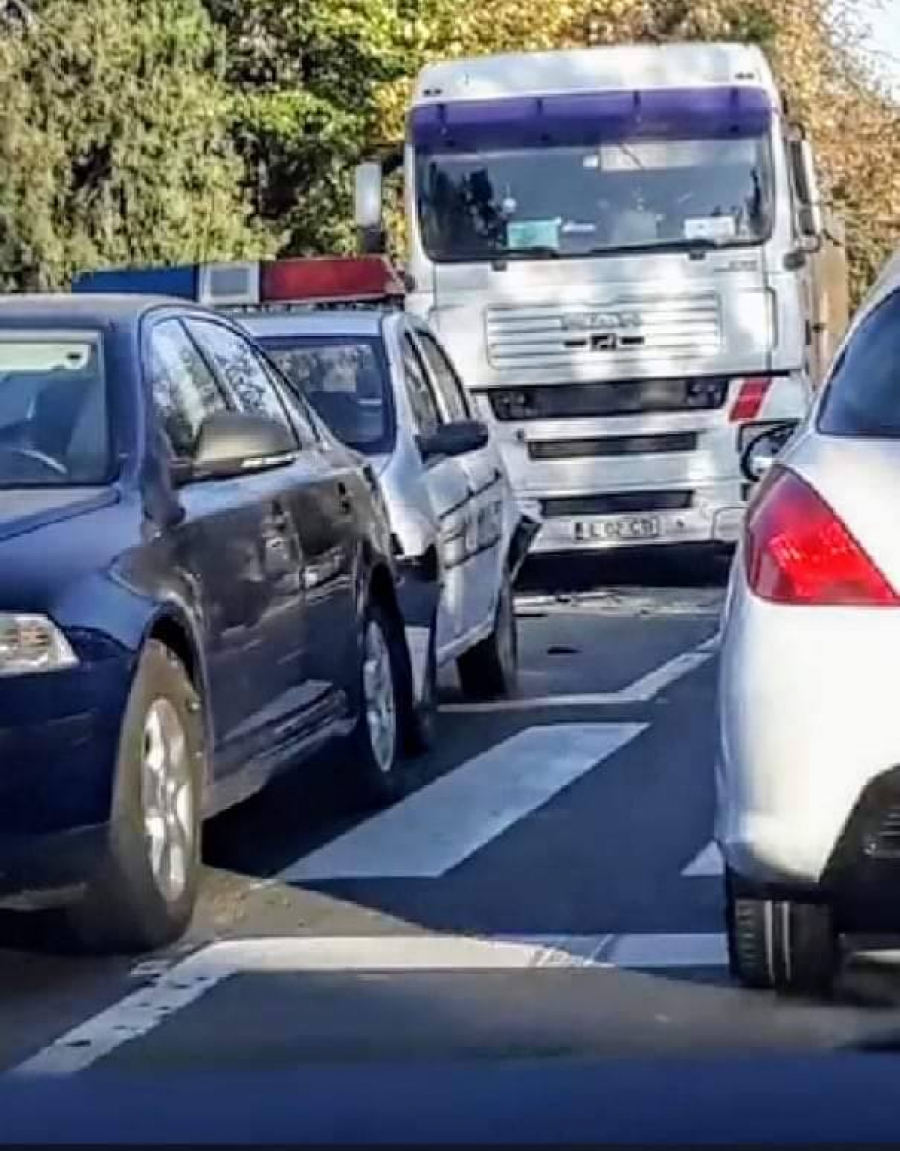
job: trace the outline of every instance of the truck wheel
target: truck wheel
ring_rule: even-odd
[[[463,692],[471,699],[487,699],[511,695],[515,691],[518,677],[518,635],[512,587],[507,575],[500,589],[496,611],[494,628],[491,634],[460,657],[457,664]]]
[[[399,799],[406,791],[407,781],[401,757],[401,719],[404,684],[403,660],[398,627],[378,603],[370,606],[365,618],[359,665],[359,713],[347,745],[348,767],[352,773],[354,794],[365,807],[384,807]]]
[[[196,899],[200,872],[202,788],[206,774],[201,701],[180,660],[162,644],[151,639],[141,655],[124,716],[115,773],[110,828],[104,861],[79,902],[65,911],[66,925],[78,948],[94,952],[139,952],[162,947],[180,937],[189,925]]]

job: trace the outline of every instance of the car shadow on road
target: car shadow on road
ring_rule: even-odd
[[[523,593],[572,594],[624,587],[650,589],[702,589],[723,587],[727,580],[733,553],[731,548],[680,547],[631,548],[585,554],[535,555],[527,560],[520,574],[517,589]]]

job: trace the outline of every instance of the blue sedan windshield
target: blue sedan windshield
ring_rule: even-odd
[[[98,335],[59,336],[44,332],[29,335],[0,336],[0,488],[90,485],[104,482],[108,475],[110,459],[105,387]]]

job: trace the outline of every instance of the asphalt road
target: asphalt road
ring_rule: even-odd
[[[49,951],[46,919],[5,914],[0,929],[0,1067],[21,1072],[273,1068],[323,1060],[743,1052],[837,1049],[900,1027],[900,983],[890,955],[850,959],[838,1000],[826,1006],[746,993],[730,985],[723,959],[720,862],[712,845],[715,649],[724,570],[632,561],[530,572],[519,602],[522,680],[519,698],[477,708],[460,699],[452,674],[445,677],[438,750],[420,763],[416,791],[390,812],[365,818],[348,811],[327,764],[285,781],[207,827],[204,893],[191,935],[174,951],[139,961],[78,959]],[[539,594],[548,582],[573,592],[560,598]]]

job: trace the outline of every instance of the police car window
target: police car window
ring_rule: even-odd
[[[285,374],[296,391],[306,399],[335,435],[354,449],[370,453],[384,452],[391,449],[392,416],[386,377],[386,366],[375,339],[352,336],[271,337],[261,340],[268,354]]]
[[[302,396],[292,385],[291,381],[283,375],[264,357],[260,357],[261,364],[276,391],[278,392],[287,410],[295,431],[302,444],[307,446],[320,442],[320,434],[315,425],[310,412]]]
[[[442,422],[432,387],[412,340],[407,332],[403,338],[403,356],[405,385],[409,396],[418,434],[426,436],[434,434]]]
[[[149,370],[153,402],[174,455],[183,458],[191,457],[203,421],[209,416],[227,408],[226,400],[214,376],[180,322],[172,320],[157,325],[151,332],[149,350]]]
[[[279,422],[293,434],[294,430],[280,395],[264,369],[261,361],[252,345],[235,332],[221,324],[203,320],[191,319],[188,323],[191,332],[215,368],[226,389],[234,399],[238,409],[249,414],[266,416]]]
[[[444,351],[429,333],[419,330],[417,334],[424,356],[441,395],[448,418],[452,421],[470,419],[471,415],[467,399],[458,376]]]

